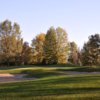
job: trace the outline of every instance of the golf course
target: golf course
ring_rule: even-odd
[[[100,100],[100,0],[0,0],[0,59],[0,100]]]

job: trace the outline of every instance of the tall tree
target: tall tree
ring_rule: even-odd
[[[47,32],[46,37],[45,35],[44,49],[44,55],[46,63],[47,64],[52,64],[57,63],[57,36],[56,31],[52,26]]]
[[[78,64],[78,52],[79,54],[77,44],[74,42],[70,42],[70,49],[69,62],[71,62],[73,64]]]
[[[84,46],[82,50],[82,59],[83,65],[92,65],[90,66],[96,65],[100,65],[100,34],[94,34],[96,35],[91,35],[89,38],[88,42],[84,44]]]
[[[44,33],[40,33],[40,34],[36,36],[36,38],[32,40],[32,46],[34,53],[34,57],[35,63],[41,64],[43,62],[44,58],[44,52],[43,48],[45,39],[45,34]]]
[[[33,52],[32,47],[30,47],[28,42],[24,42],[23,45],[22,53],[21,54],[21,58],[22,64],[26,65],[33,64]]]
[[[59,27],[56,29],[57,39],[57,63],[60,64],[66,64],[68,59],[69,47],[69,45],[67,33],[63,28]]]
[[[20,26],[16,23],[15,23],[12,25],[11,21],[7,20],[5,20],[5,21],[0,23],[0,46],[1,52],[0,52],[2,56],[2,61],[6,62],[9,66],[10,61],[11,63],[13,59],[16,63],[20,55],[22,48],[22,42],[21,35]]]
[[[68,47],[69,45],[66,31],[63,29],[59,27],[56,29],[55,30],[52,26],[47,32],[44,45],[44,49],[45,55],[46,63],[51,64],[55,63],[58,64],[63,64],[67,63],[68,55],[68,51],[69,51]]]

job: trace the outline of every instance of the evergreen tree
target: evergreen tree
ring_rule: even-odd
[[[63,29],[59,27],[56,29],[55,30],[52,26],[47,32],[45,39],[44,45],[44,49],[45,59],[47,64],[54,64],[52,63],[61,64],[66,64],[67,62],[69,50],[69,45],[66,31]]]
[[[44,55],[46,64],[53,64],[57,63],[57,36],[56,31],[52,26],[47,32],[46,37],[45,35],[44,49]]]
[[[84,44],[84,46],[82,50],[82,59],[83,65],[90,65],[91,66],[96,65],[100,65],[100,34],[94,34],[96,35],[91,35],[89,38],[88,42]]]

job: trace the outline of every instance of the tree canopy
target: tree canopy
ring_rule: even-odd
[[[64,29],[60,27],[54,28],[55,27],[50,27],[46,33],[41,33],[37,35],[37,36],[33,38],[31,44],[30,44],[27,42],[22,42],[24,41],[22,37],[21,36],[21,31],[20,26],[19,24],[15,22],[13,24],[10,20],[6,20],[0,23],[0,65],[16,65],[21,64],[19,65],[25,64],[23,65],[36,64],[65,64],[69,63],[83,65],[88,65],[92,66],[96,65],[100,65],[100,34],[98,33],[95,34],[90,36],[89,37],[88,41],[85,43],[82,49],[83,50],[79,50],[77,44],[74,42],[70,42],[68,38],[68,34]]]

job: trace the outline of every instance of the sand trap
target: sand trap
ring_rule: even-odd
[[[0,82],[12,82],[24,80],[32,80],[37,78],[26,78],[24,77],[28,74],[13,74],[8,73],[4,74],[0,74]]]
[[[13,77],[13,75],[11,74],[0,74],[0,77]]]
[[[0,78],[22,78],[27,74],[12,74],[6,73],[8,74],[0,74]]]

